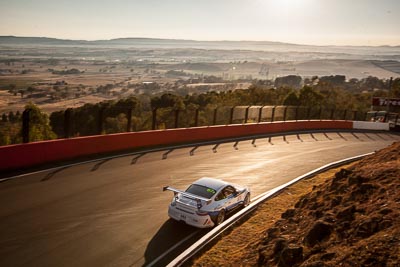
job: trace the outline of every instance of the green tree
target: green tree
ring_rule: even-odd
[[[11,144],[11,139],[9,135],[0,130],[0,146],[7,145]]]
[[[21,119],[21,115],[20,111],[17,111],[15,114],[15,121],[17,121]]]
[[[400,78],[396,78],[393,82],[392,87],[390,92],[392,97],[394,97],[399,98],[400,96]]]
[[[31,97],[33,93],[36,89],[34,87],[30,86],[27,88],[27,90],[30,94]]]
[[[376,77],[370,76],[367,77],[362,79],[361,81],[364,87],[368,89],[381,89],[385,88],[384,81]]]
[[[10,111],[8,115],[8,120],[11,122],[16,122],[17,119],[14,113],[15,112]]]
[[[8,118],[6,114],[4,113],[3,112],[1,119],[2,122],[7,122],[8,120]]]
[[[13,94],[15,97],[17,94],[17,86],[14,84],[10,84],[9,87],[9,93]]]
[[[24,93],[25,95],[25,90],[22,90],[22,89],[17,92],[20,94],[21,94],[21,98],[23,98]]]
[[[41,111],[39,107],[31,103],[25,106],[25,110],[30,110],[29,115],[29,141],[32,142],[36,141],[56,139],[57,135],[53,132],[49,123],[49,116],[45,113]],[[22,138],[22,130],[20,135]]]
[[[300,102],[299,99],[299,98],[296,93],[297,92],[291,91],[285,98],[283,102],[283,105],[292,106],[298,106]]]
[[[300,90],[299,101],[300,106],[313,107],[321,106],[323,98],[323,95],[322,95],[311,87],[307,86],[305,86]]]
[[[127,123],[127,119],[125,114],[121,113],[119,115],[114,118],[110,117],[107,117],[105,121],[105,128],[107,133],[115,133],[124,132],[126,131]]]

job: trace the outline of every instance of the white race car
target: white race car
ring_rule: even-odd
[[[232,184],[221,180],[210,178],[201,178],[188,187],[186,191],[181,191],[177,189],[167,186],[163,188],[163,191],[168,190],[174,192],[174,197],[169,207],[168,214],[170,218],[179,221],[183,221],[188,224],[200,228],[212,227],[221,224],[224,220],[226,215],[240,207],[243,207],[248,205],[250,201],[250,192],[248,188]]]

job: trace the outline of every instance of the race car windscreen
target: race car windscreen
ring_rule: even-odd
[[[186,192],[209,199],[217,192],[215,190],[207,187],[194,184],[192,184],[186,191]]]

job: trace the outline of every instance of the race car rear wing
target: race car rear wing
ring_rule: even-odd
[[[163,191],[164,191],[168,190],[173,192],[175,197],[177,197],[177,194],[180,194],[188,198],[195,200],[197,203],[197,207],[199,210],[202,206],[201,200],[202,202],[203,200],[206,204],[210,204],[212,200],[196,195],[186,192],[179,190],[169,186],[165,186],[164,188],[163,186]]]

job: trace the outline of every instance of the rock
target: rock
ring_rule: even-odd
[[[379,213],[383,215],[386,215],[393,212],[393,210],[389,208],[384,208],[379,211]]]
[[[320,202],[319,204],[316,200],[311,203],[314,203],[309,206],[309,210],[314,210],[318,209],[321,205]]]
[[[319,219],[324,216],[324,212],[325,213],[323,209],[321,208],[317,209],[314,213],[314,217],[317,219]]]
[[[365,194],[369,193],[375,189],[379,188],[377,187],[379,186],[369,183],[365,183],[367,184],[362,184],[360,187],[360,191]]]
[[[341,203],[343,198],[340,196],[335,196],[331,201],[331,207],[334,207],[340,204]]]
[[[351,192],[350,200],[355,201],[359,201],[363,200],[368,199],[369,195],[376,189],[379,187],[370,183],[364,183],[366,184],[361,184],[358,188]]]
[[[327,212],[325,212],[325,217],[324,215],[323,221],[329,224],[329,223],[333,223],[332,224],[337,222],[337,221],[332,215],[329,211]]]
[[[332,253],[334,252],[330,253],[326,253],[321,256],[321,260],[325,261],[329,261],[333,259],[336,255],[336,253]]]
[[[348,190],[348,185],[346,184],[339,184],[335,185],[331,187],[331,191],[332,191],[337,194],[345,194]]]
[[[263,252],[263,249],[259,249],[258,253],[258,257],[257,264],[259,266],[265,266],[265,263],[267,259],[266,258]]]
[[[345,169],[341,169],[340,171],[336,173],[334,178],[332,180],[332,185],[339,183],[342,179],[343,180],[348,177],[348,175],[352,173],[351,171]]]
[[[295,246],[297,247],[287,247],[283,249],[278,262],[278,266],[281,267],[291,267],[303,261],[303,249],[300,245],[299,247]]]
[[[349,186],[357,184],[358,185],[360,185],[361,184],[369,181],[369,179],[363,177],[358,175],[352,175],[348,177],[348,184]]]
[[[329,224],[321,221],[317,221],[314,225],[306,235],[304,239],[305,244],[306,244],[311,247],[315,246],[318,243],[320,243],[328,239],[329,239],[333,229],[332,225]]]
[[[368,218],[364,221],[360,223],[357,227],[355,232],[355,236],[365,238],[370,236],[374,234],[379,231],[379,225],[380,219],[376,217],[372,217],[374,218]]]
[[[379,224],[378,226],[379,230],[380,231],[388,228],[392,226],[393,224],[392,220],[382,220]]]
[[[336,233],[339,239],[344,239],[348,237],[349,235],[348,230],[349,230],[351,226],[350,222],[346,221],[345,221],[343,222],[342,222],[337,226]]]
[[[308,196],[306,196],[302,197],[295,205],[295,208],[301,208],[305,206],[309,201],[310,200],[306,197]]]
[[[281,218],[288,219],[288,218],[292,218],[295,214],[295,209],[289,209],[287,210],[283,213],[281,214]]]
[[[273,253],[274,253],[275,257],[278,257],[283,249],[286,247],[287,247],[288,242],[287,241],[285,238],[278,238],[275,242]]]
[[[379,195],[382,195],[386,193],[388,191],[384,188],[381,188],[379,192]],[[383,197],[382,198],[383,200]]]
[[[272,239],[278,237],[279,231],[280,230],[276,227],[273,227],[267,230],[267,235],[268,239]]]
[[[337,219],[345,221],[353,221],[354,219],[354,214],[356,211],[356,209],[354,205],[351,206],[346,208],[338,212],[336,216]]]

